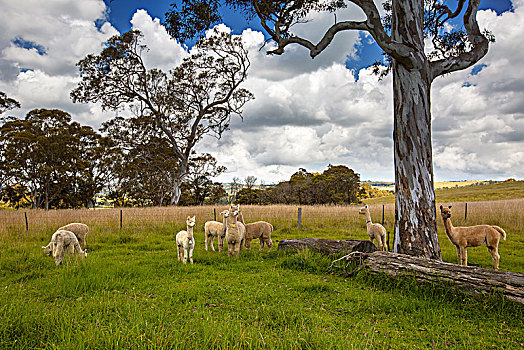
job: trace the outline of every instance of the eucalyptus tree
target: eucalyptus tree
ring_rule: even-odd
[[[134,30],[109,39],[105,48],[99,55],[88,55],[77,64],[81,74],[81,82],[71,93],[72,102],[100,102],[104,109],[116,110],[125,106],[129,107],[137,118],[143,117],[150,118],[153,127],[161,132],[176,156],[176,177],[171,186],[171,204],[177,204],[181,194],[180,187],[186,177],[192,152],[199,141],[207,134],[220,138],[223,132],[228,129],[232,114],[242,117],[242,108],[253,96],[248,90],[241,88],[241,84],[246,80],[249,63],[247,52],[243,47],[241,38],[214,30],[208,37],[200,40],[192,49],[192,54],[185,58],[182,63],[167,73],[157,69],[147,69],[143,59],[147,46],[142,44],[143,36],[139,31]]]
[[[248,18],[257,17],[268,36],[277,44],[269,53],[281,56],[290,45],[298,45],[308,50],[311,58],[318,56],[331,44],[338,33],[351,30],[367,32],[389,58],[389,68],[393,73],[394,117],[394,160],[396,191],[394,251],[429,258],[442,259],[437,234],[435,200],[433,177],[431,134],[430,88],[432,83],[437,77],[473,66],[487,53],[489,44],[494,38],[489,32],[480,30],[476,17],[481,0],[457,0],[454,8],[450,6],[451,1],[433,0],[387,0],[383,3],[387,14],[382,18],[374,0],[277,0],[183,0],[179,9],[174,3],[166,14],[165,25],[173,36],[184,40],[197,36],[214,24],[222,21],[221,15],[223,6],[238,10]],[[320,35],[320,40],[314,42],[293,32],[294,25],[308,22],[313,12],[335,12],[334,21]],[[354,10],[357,20],[341,19],[336,11],[349,6]],[[461,20],[461,28],[456,30],[449,24]],[[311,25],[311,31],[317,31],[317,26]],[[318,37],[319,33],[311,32],[311,36]],[[305,30],[307,23],[300,27]]]
[[[20,108],[21,106],[19,102],[12,98],[9,98],[4,92],[0,91],[0,115],[8,110],[10,110],[16,108]]]

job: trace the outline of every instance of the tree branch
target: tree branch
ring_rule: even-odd
[[[432,80],[439,76],[456,71],[465,69],[473,65],[488,53],[489,40],[480,31],[476,17],[478,9],[481,0],[469,0],[468,7],[464,15],[464,25],[470,42],[472,46],[471,50],[463,53],[457,56],[430,62],[431,74],[431,78]]]

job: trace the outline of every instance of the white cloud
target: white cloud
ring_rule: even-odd
[[[260,50],[264,41],[263,34],[247,28],[242,34],[243,42],[249,50],[251,69],[245,86],[255,94],[256,99],[245,106],[243,121],[236,117],[220,141],[208,136],[198,147],[199,151],[212,153],[229,170],[218,179],[227,181],[252,175],[267,183],[287,180],[300,166],[312,171],[323,171],[328,164],[346,164],[360,174],[362,179],[393,179],[392,106],[392,76],[380,81],[367,70],[361,70],[355,82],[355,73],[345,68],[345,60],[354,56],[360,40],[368,40],[354,31],[338,35],[328,49],[312,61],[305,49],[291,45],[281,57],[265,55],[271,44]],[[436,179],[491,178],[524,177],[524,71],[517,69],[524,64],[524,45],[520,45],[524,32],[524,6],[522,0],[513,1],[514,11],[498,16],[493,11],[480,11],[479,16],[481,27],[491,29],[498,41],[491,45],[489,53],[479,64],[486,65],[476,74],[470,69],[448,75],[435,81],[432,88],[433,146]],[[21,102],[24,109],[12,114],[23,115],[31,108],[60,108],[71,113],[77,121],[95,126],[112,117],[114,113],[104,113],[95,105],[71,104],[68,94],[79,80],[75,63],[89,53],[99,53],[106,39],[117,33],[110,23],[95,25],[105,20],[106,8],[102,0],[51,0],[43,7],[40,1],[1,1],[0,24],[0,89]],[[171,39],[159,22],[143,10],[138,10],[131,19],[132,27],[144,32],[144,42],[151,48],[146,58],[146,65],[167,70],[178,64],[187,54],[183,47]],[[294,28],[299,35],[317,32],[317,37],[308,37],[314,42],[334,20],[333,14],[315,14],[309,23]],[[337,20],[351,19],[349,9],[337,12]],[[34,48],[23,48],[13,42],[18,39],[33,43]],[[226,25],[219,25],[221,30],[228,31]],[[31,69],[21,73],[20,68]]]

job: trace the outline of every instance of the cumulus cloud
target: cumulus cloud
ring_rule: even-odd
[[[229,170],[217,179],[228,182],[234,177],[255,176],[266,183],[286,180],[301,167],[314,171],[322,171],[330,164],[345,164],[361,174],[362,179],[393,180],[393,131],[392,80],[391,75],[380,81],[367,69],[355,72],[346,68],[347,60],[357,60],[358,47],[370,38],[355,32],[348,32],[338,35],[328,49],[313,60],[305,49],[290,45],[282,56],[267,56],[266,51],[274,47],[270,42],[264,48],[264,34],[247,28],[241,33],[244,44],[249,50],[251,67],[245,87],[252,91],[256,98],[244,107],[244,120],[234,117],[230,128],[220,140],[208,136],[198,146],[198,151],[211,153]],[[524,177],[524,72],[518,69],[524,62],[524,47],[518,44],[524,34],[524,1],[513,1],[514,11],[498,15],[491,11],[480,11],[478,16],[481,27],[492,31],[498,41],[490,46],[489,54],[475,67],[439,78],[432,85],[433,149],[436,180]],[[30,0],[15,2],[1,0],[3,9],[0,16],[0,90],[19,100],[25,109],[13,114],[23,115],[31,108],[61,108],[71,113],[77,121],[95,126],[112,117],[114,113],[103,113],[97,105],[70,104],[69,92],[79,80],[75,63],[89,53],[100,52],[105,40],[118,32],[106,20],[106,8],[102,0],[69,1],[65,0],[49,0],[45,6]],[[168,70],[179,63],[188,54],[187,49],[171,39],[159,22],[143,10],[137,10],[131,21],[132,27],[143,32],[145,42],[150,49],[146,56],[146,66]],[[334,15],[327,13],[312,15],[308,23],[294,27],[295,33],[317,42],[326,28],[334,22]],[[361,14],[351,17],[353,8],[337,11],[337,20],[358,19]],[[229,31],[227,26],[219,25],[220,30]]]

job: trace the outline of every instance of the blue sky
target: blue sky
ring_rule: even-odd
[[[159,18],[163,22],[166,13],[172,3],[180,3],[179,1],[167,0],[146,1],[140,0],[118,0],[112,1],[108,0],[104,0],[109,10],[109,20],[121,33],[131,29],[130,21],[137,9],[145,9],[153,17]],[[364,44],[359,47],[357,58],[346,62],[347,67],[356,71],[373,63],[382,59],[382,50],[374,43],[368,43],[364,40]],[[256,18],[248,22],[243,16],[233,11],[223,11],[223,17],[224,21],[232,30],[236,34],[240,34],[244,29],[249,28],[259,31],[263,31],[261,26]],[[492,9],[499,14],[512,8],[510,0],[482,0],[480,9]],[[450,6],[453,6],[456,1],[452,1]]]
[[[290,46],[282,56],[268,56],[260,49],[265,38],[256,19],[249,24],[234,12],[227,12],[224,23],[236,34],[241,35],[250,56],[251,66],[245,86],[257,97],[244,106],[244,118],[233,117],[229,129],[219,141],[211,137],[199,143],[197,152],[210,152],[227,170],[216,181],[228,182],[234,177],[254,176],[266,184],[286,180],[301,167],[314,172],[324,170],[328,164],[345,164],[361,174],[362,179],[390,181],[394,179],[392,129],[393,123],[392,80],[391,75],[380,81],[366,67],[382,56],[369,38],[354,31],[339,33],[332,44],[313,61],[302,47]],[[115,111],[103,111],[97,104],[73,104],[68,94],[78,83],[79,73],[75,64],[87,55],[100,52],[109,38],[132,28],[142,30],[144,42],[150,49],[147,54],[146,65],[167,71],[179,64],[188,53],[186,48],[170,38],[160,23],[171,1],[117,0],[49,0],[38,2],[31,0],[0,0],[0,90],[21,103],[22,108],[9,111],[11,115],[21,117],[34,108],[56,108],[69,112],[74,120],[98,128],[101,123],[114,117]],[[493,32],[496,38],[487,55],[474,67],[436,79],[433,84],[431,102],[434,173],[436,181],[524,178],[524,39],[524,0],[481,0],[482,9],[490,9],[478,13],[479,25]],[[313,14],[310,23],[292,28],[301,36],[319,35],[334,21],[330,14]],[[340,11],[338,18],[350,17],[349,9]],[[117,113],[125,117],[131,111],[124,109]]]

